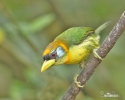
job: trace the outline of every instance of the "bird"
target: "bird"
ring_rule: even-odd
[[[43,53],[43,64],[41,69],[41,73],[42,72],[53,66],[55,66],[63,64],[79,64],[85,61],[90,54],[93,53],[95,57],[101,60],[103,59],[101,57],[96,52],[100,45],[99,40],[100,42],[100,33],[109,23],[110,22],[106,22],[100,26],[95,30],[93,28],[89,27],[83,27],[85,26],[79,27],[73,27],[68,29],[56,37],[45,49]],[[81,83],[77,81],[76,76],[75,78],[75,82],[78,87],[83,87],[79,84]]]

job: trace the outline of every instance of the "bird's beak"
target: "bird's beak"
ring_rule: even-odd
[[[52,59],[47,61],[45,60],[42,66],[41,71],[42,72],[49,68],[50,67],[55,63],[55,59]]]

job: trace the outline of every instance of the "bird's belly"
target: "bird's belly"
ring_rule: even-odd
[[[70,64],[76,64],[81,62],[86,59],[91,52],[92,50],[89,49],[85,47],[80,47],[78,46],[74,47],[76,46],[72,47],[69,51],[69,56],[68,54],[69,58],[69,60],[65,63]]]

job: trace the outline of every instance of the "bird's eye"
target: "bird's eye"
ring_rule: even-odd
[[[56,52],[53,52],[52,55],[52,57],[55,57],[56,56]]]

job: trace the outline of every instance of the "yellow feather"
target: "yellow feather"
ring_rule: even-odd
[[[69,57],[68,61],[65,62],[65,64],[77,64],[81,62],[87,58],[89,54],[93,51],[93,49],[97,48],[99,46],[99,42],[95,39],[97,38],[91,37],[90,36],[87,40],[82,42],[81,44],[72,46],[69,48],[68,57]]]

